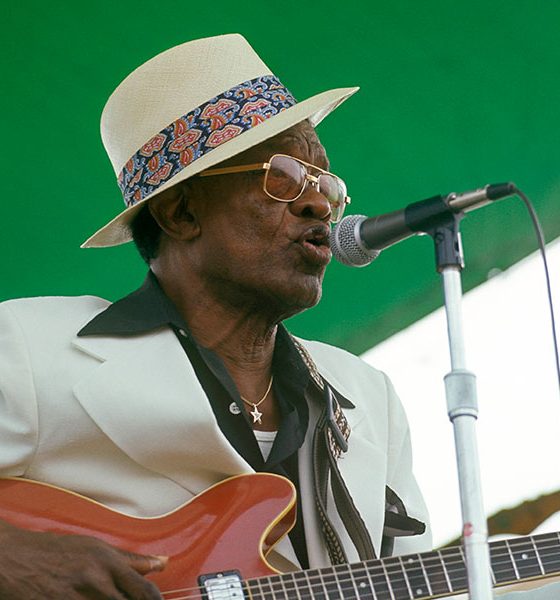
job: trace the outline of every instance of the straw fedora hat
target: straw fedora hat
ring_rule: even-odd
[[[146,201],[179,182],[250,148],[306,119],[314,126],[358,89],[354,87],[325,91],[301,102],[296,102],[292,95],[272,73],[244,38],[238,34],[229,34],[187,42],[161,53],[134,70],[115,90],[105,105],[101,119],[102,140],[113,166],[127,208],[83,243],[81,247],[104,247],[118,245],[131,240],[130,224]]]

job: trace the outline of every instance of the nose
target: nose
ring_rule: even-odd
[[[320,220],[328,223],[331,216],[331,207],[326,197],[316,189],[317,180],[313,177],[309,177],[305,188],[301,196],[289,204],[292,214],[302,218],[310,218]]]

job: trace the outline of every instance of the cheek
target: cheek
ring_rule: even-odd
[[[281,249],[285,250],[289,244],[288,230],[286,224],[287,205],[268,200],[264,202],[255,202],[234,218],[229,217],[228,228],[231,235],[239,244],[240,249],[244,247],[249,256],[256,258],[255,254],[257,250],[261,253],[273,254]]]
[[[289,231],[289,207],[287,203],[278,202],[266,196],[259,187],[240,184],[234,191],[224,190],[207,198],[210,202],[204,211],[202,224],[203,253],[212,253],[211,261],[215,264],[222,260],[232,268],[240,268],[252,271],[265,268],[267,263],[272,264],[277,270],[286,259],[290,244]]]
[[[267,270],[277,271],[286,261],[290,242],[287,236],[281,215],[272,215],[267,211],[246,211],[244,215],[233,215],[229,213],[225,219],[214,227],[211,234],[207,236],[204,246],[204,251],[215,267],[237,272],[239,274],[254,272],[259,272],[265,274]]]

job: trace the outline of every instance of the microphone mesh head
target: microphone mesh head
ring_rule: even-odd
[[[373,261],[381,252],[377,250],[369,250],[361,244],[360,231],[360,226],[367,216],[361,215],[350,215],[341,220],[330,232],[330,244],[331,250],[335,259],[345,265],[357,267],[365,266]]]

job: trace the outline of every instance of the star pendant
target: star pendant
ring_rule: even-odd
[[[261,418],[263,414],[259,411],[257,406],[253,404],[253,411],[250,412],[253,418],[253,423],[256,424],[254,423],[262,424]]]

